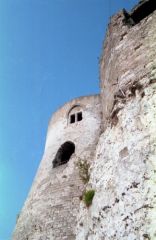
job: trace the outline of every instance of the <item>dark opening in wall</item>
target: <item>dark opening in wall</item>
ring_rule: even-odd
[[[66,117],[67,115],[67,124],[71,124],[81,121],[83,118],[83,108],[82,106],[78,104],[79,105],[75,105],[71,107],[69,111],[68,110]]]
[[[123,18],[123,23],[131,27],[132,26],[136,25],[135,24],[134,20],[132,19],[130,14],[124,9],[123,8],[124,20]]]
[[[70,124],[74,123],[78,121],[81,121],[82,119],[82,112],[80,112],[70,115]]]
[[[70,115],[70,123],[75,123],[75,114],[71,114],[73,115]]]
[[[131,17],[135,23],[136,24],[138,23],[143,19],[149,15],[154,11],[156,10],[156,0],[143,0],[145,1],[140,1],[140,5],[139,3],[138,6],[132,11],[131,16]]]
[[[149,15],[154,11],[156,10],[156,0],[144,0],[140,1],[138,5],[134,8],[133,8],[131,12],[129,14],[124,8],[123,11],[124,17],[125,17],[123,21],[124,23],[125,24],[130,26],[134,26],[134,25],[139,23],[141,20],[145,18]]]
[[[77,121],[81,121],[82,119],[82,112],[78,112],[77,115]]]
[[[66,164],[69,160],[71,156],[75,151],[75,144],[73,142],[69,141],[68,141],[63,144],[61,146],[58,150],[55,157],[53,161],[53,168],[57,167],[61,165]]]

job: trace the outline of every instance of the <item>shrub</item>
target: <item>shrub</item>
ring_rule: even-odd
[[[84,193],[83,198],[83,200],[86,206],[89,207],[92,203],[93,198],[95,194],[95,190],[91,189],[92,190],[88,190]]]
[[[80,178],[83,182],[85,185],[89,180],[90,176],[89,171],[90,164],[85,160],[82,160],[80,158],[76,164],[76,166],[77,166],[79,170],[79,174]]]

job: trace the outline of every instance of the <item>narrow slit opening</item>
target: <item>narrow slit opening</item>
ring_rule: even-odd
[[[70,115],[70,121],[71,125],[73,123],[75,123],[75,114],[71,114],[73,115]]]
[[[80,113],[77,113],[77,121],[81,121],[82,119],[82,112],[78,112]]]

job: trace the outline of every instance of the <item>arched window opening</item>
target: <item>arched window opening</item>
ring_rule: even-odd
[[[75,144],[73,142],[69,141],[68,141],[63,144],[61,146],[58,150],[55,157],[53,161],[53,168],[57,167],[61,165],[66,164],[69,160],[71,156],[75,151]]]
[[[83,120],[83,110],[82,106],[78,105],[76,105],[72,107],[68,113],[67,117],[68,115],[68,123],[71,124],[78,122]]]
[[[71,114],[70,117],[70,122],[71,124],[77,122],[77,121],[81,121],[82,119],[82,112],[77,112],[79,113]]]

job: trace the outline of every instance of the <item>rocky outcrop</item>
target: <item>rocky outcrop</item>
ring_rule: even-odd
[[[141,93],[137,92],[135,97],[130,98],[116,115],[118,120],[115,126],[110,124],[100,138],[96,151],[96,156],[93,164],[91,168],[91,177],[87,188],[95,189],[95,195],[92,204],[88,209],[82,201],[78,218],[77,235],[76,240],[122,240],[135,240],[156,239],[156,185],[156,124],[156,82],[147,86],[144,90],[144,97]]]

